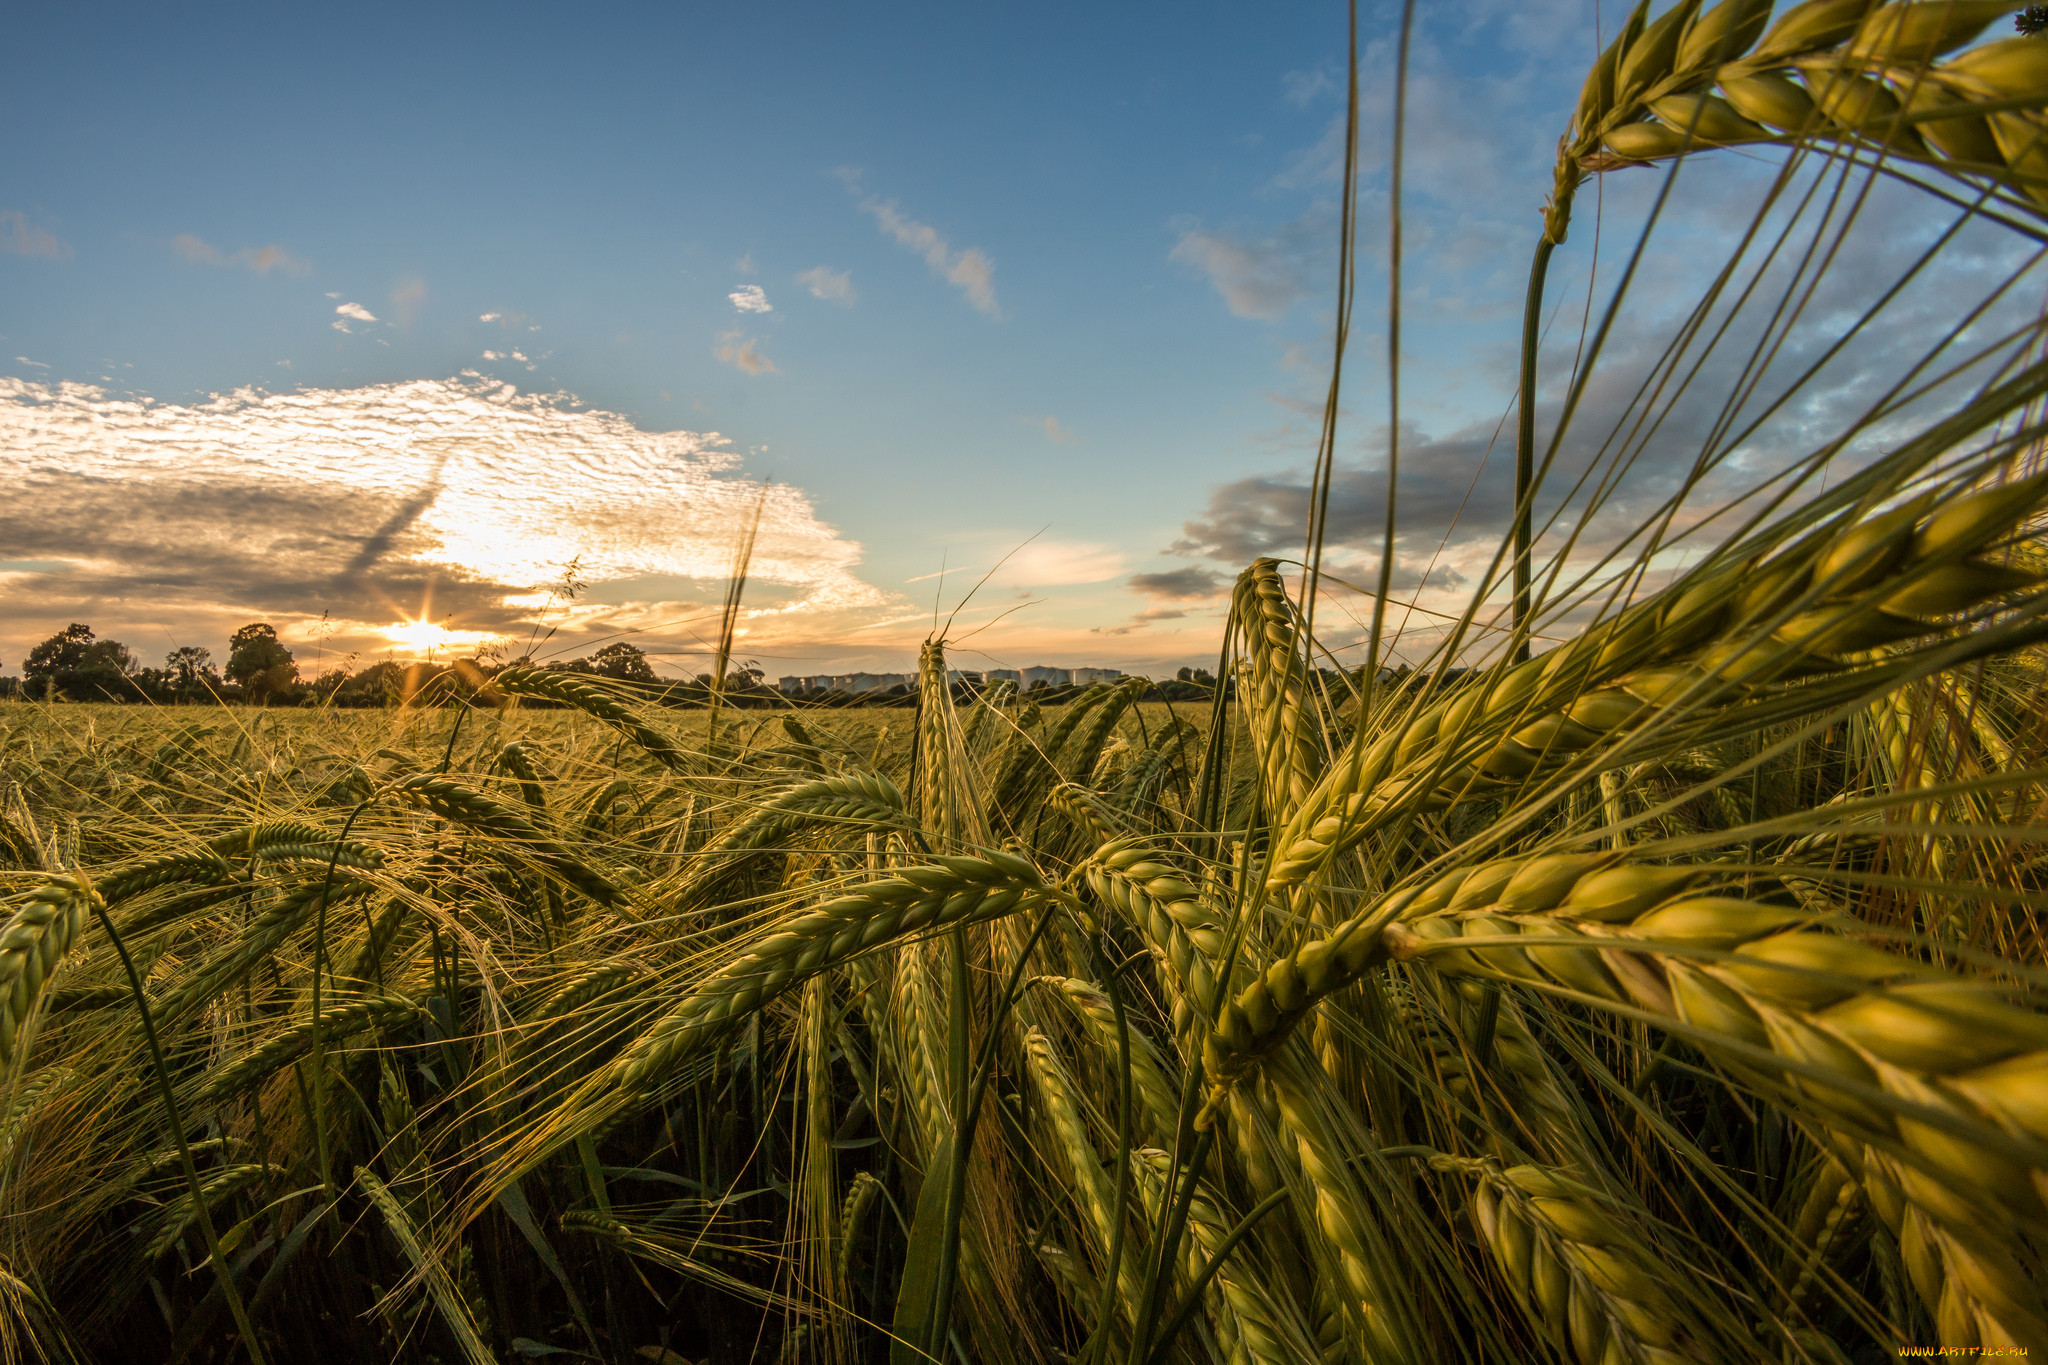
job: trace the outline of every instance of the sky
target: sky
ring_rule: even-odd
[[[1253,555],[1298,556],[1333,342],[1346,25],[1341,5],[764,5],[39,7],[17,15],[0,58],[0,107],[15,149],[0,189],[0,673],[70,620],[126,643],[143,662],[269,620],[306,665],[529,647],[564,658],[625,637],[670,676],[704,671],[740,528],[761,516],[736,653],[771,676],[913,668],[919,642],[946,618],[960,667],[1100,664],[1156,675],[1215,660],[1230,580]],[[1515,392],[1514,343],[1554,147],[1600,36],[1591,0],[1419,4],[1409,72],[1403,215],[1400,539],[1395,585],[1446,610],[1484,574],[1507,514],[1510,454],[1494,440]],[[1346,373],[1329,565],[1360,582],[1375,571],[1385,496],[1390,115],[1397,7],[1360,6],[1363,105],[1359,305]],[[1634,387],[1751,217],[1774,171],[1768,157],[1733,153],[1687,163],[1684,212],[1661,221],[1579,421],[1590,432],[1621,430]],[[1850,349],[1743,451],[1736,468],[1765,471],[1882,388],[1944,308],[2015,269],[2020,243],[1976,226],[1897,302],[1904,325]],[[1547,414],[1667,173],[1633,169],[1590,185],[1551,274]],[[1783,349],[1788,364],[1838,336],[1871,272],[1899,271],[1942,224],[1929,201],[1882,186],[1805,330]],[[1677,399],[1613,513],[1648,508],[1714,424],[1711,383]]]

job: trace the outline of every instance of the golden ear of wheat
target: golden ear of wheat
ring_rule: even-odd
[[[194,1094],[194,1103],[206,1104],[218,1101],[258,1083],[281,1068],[312,1051],[316,1043],[330,1044],[367,1030],[387,1028],[422,1016],[421,1008],[409,999],[392,996],[379,996],[349,1001],[323,1009],[318,1019],[310,1019],[266,1038],[256,1049],[206,1074]]]
[[[604,906],[621,901],[623,892],[604,874],[576,856],[558,841],[542,833],[526,816],[467,785],[439,775],[415,774],[392,783],[385,789],[392,797],[487,837],[486,850],[504,844],[554,873]]]
[[[1727,0],[1693,19],[1683,3],[1649,26],[1625,32],[1595,65],[1560,153],[1549,238],[1562,242],[1572,192],[1586,173],[1672,157],[1691,150],[1788,138],[1859,142],[1955,175],[1985,179],[2025,197],[2008,202],[2048,209],[2048,122],[2048,44],[2034,37],[2013,38],[1974,49],[1942,64],[1935,60],[1974,39],[1992,21],[2020,6],[2001,0],[1899,0],[1874,7],[1859,0],[1816,0],[1794,7],[1765,33],[1768,0]]]
[[[1249,709],[1250,729],[1268,820],[1279,821],[1305,798],[1323,767],[1317,730],[1312,721],[1298,615],[1274,559],[1260,557],[1240,574],[1233,593],[1232,618],[1244,641],[1246,684],[1243,697]]]
[[[1794,1114],[1818,1128],[1838,1157],[1863,1174],[1866,1188],[1887,1180],[1900,1196],[1872,1200],[1894,1232],[1913,1229],[1942,1273],[1920,1277],[1930,1310],[1972,1329],[1957,1341],[2048,1346],[2035,1292],[2000,1221],[2014,1212],[2037,1223],[2048,1216],[2048,1114],[2003,1106],[2000,1097],[2048,1078],[2048,1017],[2014,1006],[1992,985],[1945,975],[1907,958],[1800,924],[1811,917],[1793,908],[1723,898],[1679,895],[1628,920],[1573,927],[1570,896],[1552,911],[1517,916],[1449,911],[1430,919],[1390,925],[1384,937],[1392,955],[1453,974],[1474,973],[1566,988],[1682,1022],[1691,1040],[1761,1087],[1788,1100]],[[1780,1080],[1758,1056],[1773,1054],[1798,1070]],[[1517,936],[1552,940],[1542,948],[1513,945]],[[1733,955],[1725,960],[1697,961],[1697,950]],[[2015,1138],[2031,1156],[2021,1159],[2000,1135]],[[1556,945],[1559,937],[1586,942],[1584,947]]]
[[[1363,725],[1276,838],[1267,881],[1276,891],[1308,883],[1371,831],[1375,819],[1394,808],[1441,808],[1459,794],[1523,781],[1638,727],[1683,697],[1696,726],[1706,724],[1714,707],[1749,701],[1775,679],[1824,676],[1870,648],[1952,633],[1956,627],[1943,619],[2038,581],[2038,575],[1992,562],[1990,552],[2048,499],[2048,471],[1969,493],[1931,509],[1927,499],[1873,520],[1846,517],[1817,528],[1776,554],[1710,565],[1536,659],[1496,672],[1432,702],[1399,729],[1376,733]]]
[[[1726,1357],[1702,1348],[1701,1333],[1680,1307],[1680,1298],[1661,1277],[1665,1262],[1599,1192],[1557,1172],[1528,1164],[1503,1170],[1496,1162],[1439,1155],[1431,1159],[1432,1168],[1473,1177],[1477,1185],[1469,1208],[1475,1229],[1520,1305],[1555,1346],[1568,1351],[1584,1365],[1599,1365],[1617,1358],[1659,1362],[1705,1362]]]
[[[1172,1012],[1176,1034],[1185,1034],[1198,1015],[1205,1018],[1213,1007],[1217,989],[1216,962],[1228,944],[1228,926],[1222,913],[1204,901],[1199,890],[1158,853],[1134,841],[1116,840],[1104,845],[1082,865],[1083,874],[1096,899],[1133,924],[1162,958],[1173,977]]]
[[[948,856],[884,880],[868,883],[779,925],[694,988],[629,1048],[604,1077],[605,1087],[635,1094],[651,1094],[654,1086],[715,1028],[749,1013],[819,971],[843,964],[858,954],[907,935],[991,919],[1040,904],[1049,892],[1031,864],[1011,855],[993,851],[980,857]]]
[[[635,742],[663,766],[676,771],[685,771],[689,765],[688,755],[675,742],[653,728],[641,714],[598,685],[563,672],[522,666],[504,670],[491,678],[491,686],[496,692],[515,697],[531,697],[573,707],[598,719]]]
[[[12,902],[13,909],[0,933],[0,1005],[0,1066],[11,1061],[21,1034],[48,979],[80,933],[99,895],[84,879],[69,875],[53,877],[44,885]]]

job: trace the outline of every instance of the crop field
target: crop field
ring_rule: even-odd
[[[1787,148],[1784,203],[1760,216],[1624,424],[1575,467],[1523,404],[1515,522],[1460,617],[1410,613],[1394,595],[1395,495],[1374,592],[1326,583],[1317,510],[1299,563],[1258,558],[1235,578],[1211,704],[1142,704],[1143,679],[1099,684],[1061,705],[945,684],[964,642],[934,625],[913,710],[657,710],[591,676],[519,665],[382,710],[0,703],[0,1356],[10,1361],[864,1362],[1023,1365],[1866,1364],[1913,1355],[2048,1356],[2048,588],[2048,329],[2035,306],[1994,312],[2034,263],[1980,270],[1984,322],[1928,337],[1896,385],[1771,460],[1742,450],[1755,387],[1737,387],[1690,475],[1634,498],[1664,393],[1724,345],[1763,371],[1846,231],[1839,207],[1883,173],[2046,247],[2048,37],[1967,45],[2010,4],[1729,1],[1636,12],[1592,71],[1564,142],[1532,274],[1522,392],[1533,394],[1545,266],[1591,174],[1755,143]],[[1880,328],[1891,293],[1878,281],[1846,329]],[[1339,392],[1333,377],[1317,493],[1326,508]],[[1575,402],[1607,322],[1572,371]]]

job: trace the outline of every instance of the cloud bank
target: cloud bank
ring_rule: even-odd
[[[150,656],[152,626],[167,640],[258,617],[286,627],[329,615],[339,639],[375,647],[396,622],[422,615],[465,631],[517,634],[571,559],[593,588],[575,624],[584,629],[645,625],[715,600],[731,557],[735,526],[762,493],[717,433],[643,431],[620,414],[588,410],[562,395],[519,394],[512,385],[472,376],[271,395],[247,389],[188,404],[159,403],[86,385],[0,380],[0,543],[0,646],[13,664],[29,644],[72,620],[89,620]],[[768,488],[752,569],[754,609],[788,622],[825,620],[892,601],[855,575],[862,549],[819,520],[802,490],[778,484]]]

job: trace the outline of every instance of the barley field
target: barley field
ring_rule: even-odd
[[[1139,704],[1143,680],[1098,685],[1063,705],[945,686],[953,639],[935,623],[915,710],[654,711],[588,677],[524,666],[387,711],[4,704],[0,721],[0,1355],[26,1361],[1084,1362],[1089,1365],[1849,1363],[2048,1354],[2048,859],[2048,546],[2048,328],[2032,303],[2009,329],[1957,325],[1892,388],[1775,466],[1733,459],[1750,390],[1662,502],[1613,503],[1649,440],[1639,412],[1566,477],[1571,402],[1547,432],[1522,403],[1519,516],[1461,615],[1422,623],[1390,591],[1396,498],[1376,589],[1325,582],[1314,521],[1300,562],[1254,561],[1235,580],[1211,705]],[[1532,394],[1546,267],[1587,178],[1611,168],[1780,147],[1790,203],[1756,221],[1822,272],[1844,198],[1882,175],[1939,195],[1965,220],[2048,243],[2048,37],[1974,41],[2009,4],[1732,1],[1634,13],[1587,78],[1534,255],[1521,391]],[[1773,353],[1775,320],[1808,287],[1745,241],[1645,388],[1682,376],[1717,345]],[[2040,293],[2031,258],[1982,285],[1989,299]],[[1629,526],[1579,543],[1619,507]]]

